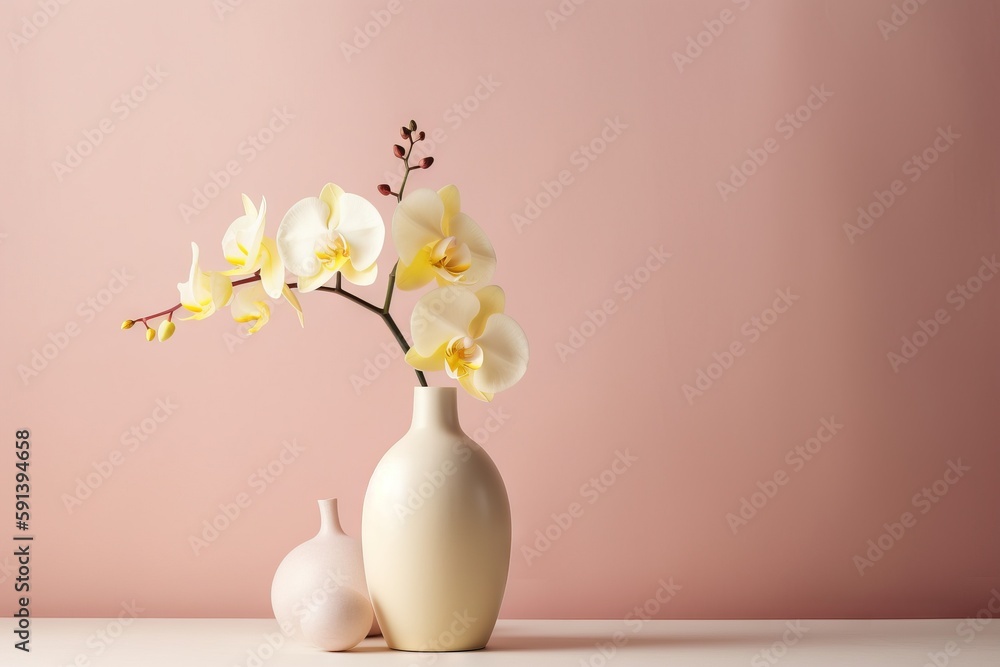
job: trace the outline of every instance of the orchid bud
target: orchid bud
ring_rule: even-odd
[[[133,327],[135,323],[134,321],[130,319],[126,319],[121,325],[121,329],[124,330],[129,329]]]
[[[420,141],[424,140],[426,135],[424,131],[420,131],[417,136],[417,140]]]
[[[412,132],[417,130],[417,125],[416,121],[411,119],[409,123],[409,128]]]
[[[409,139],[411,135],[411,130],[407,127],[403,126],[400,130],[401,137],[404,139]]]
[[[163,320],[158,327],[157,336],[161,342],[168,340],[173,334],[176,328],[174,323],[169,320]]]
[[[379,193],[385,196],[392,194],[390,186],[384,183],[378,185],[377,188]]]
[[[403,158],[405,154],[405,150],[403,146],[397,144],[393,146],[393,150],[394,154],[397,158]]]
[[[428,169],[432,165],[434,161],[434,157],[425,157],[420,160],[418,164],[420,168],[424,169]]]

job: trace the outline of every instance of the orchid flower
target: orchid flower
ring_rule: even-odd
[[[271,308],[269,295],[262,283],[255,283],[239,290],[233,300],[231,309],[234,320],[241,323],[254,322],[247,332],[250,334],[256,333],[269,321]],[[281,294],[296,311],[301,325],[304,326],[304,320],[302,310],[297,298],[287,286],[283,286]]]
[[[448,286],[430,291],[418,301],[411,317],[413,345],[406,355],[406,361],[417,370],[426,371],[445,370],[449,377],[456,379],[472,396],[488,402],[495,393],[508,388],[520,380],[526,371],[529,354],[527,339],[522,329],[513,318],[503,313],[505,302],[504,291],[496,286],[489,286],[475,292],[463,287]]]
[[[227,230],[221,242],[226,260],[235,267],[221,273],[232,276],[250,275],[259,270],[262,284],[267,294],[273,298],[281,297],[285,284],[285,275],[283,263],[279,255],[275,241],[264,236],[266,208],[266,200],[262,198],[260,209],[256,208],[251,200],[244,193],[242,197],[245,214],[234,221]]]
[[[290,272],[297,276],[299,292],[309,292],[326,283],[339,272],[349,281],[357,285],[369,285],[375,281],[377,274],[376,261],[383,245],[385,232],[383,220],[375,207],[361,196],[345,192],[335,184],[326,184],[319,197],[305,198],[294,204],[284,216],[277,233],[277,248],[281,259]]]
[[[459,190],[453,185],[449,185],[436,192],[429,189],[418,189],[405,196],[396,208],[392,222],[392,235],[400,260],[397,269],[396,286],[404,290],[418,289],[435,279],[439,285],[459,284],[468,286],[488,283],[496,268],[496,255],[489,239],[473,219],[461,211]]]
[[[201,270],[199,263],[199,249],[196,243],[192,243],[192,262],[188,282],[178,284],[181,305],[193,314],[183,320],[192,319],[198,320],[206,318],[215,313],[217,309],[227,305],[232,297],[232,283],[230,278],[222,273],[213,271],[208,272]]]

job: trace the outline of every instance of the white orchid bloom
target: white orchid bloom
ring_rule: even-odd
[[[284,265],[297,277],[299,292],[309,292],[329,281],[338,271],[349,281],[357,285],[369,285],[375,281],[377,274],[376,261],[384,243],[385,229],[383,221],[375,206],[361,196],[345,192],[335,184],[327,184],[319,196],[302,199],[291,207],[282,220],[277,233],[277,248]]]
[[[505,298],[501,287],[490,286],[474,292],[466,288],[449,286],[433,290],[419,299],[411,318],[412,345],[405,360],[416,369],[424,371],[445,370],[449,377],[457,379],[468,392],[480,400],[490,401],[494,394],[515,384],[525,374],[529,356],[528,344],[524,332],[514,319],[503,313]]]
[[[193,314],[189,317],[182,319],[204,319],[214,314],[216,310],[228,304],[232,297],[232,283],[230,278],[222,273],[202,271],[199,264],[199,249],[196,243],[192,243],[192,263],[188,281],[184,283],[178,283],[181,305]]]
[[[396,277],[396,286],[404,290],[417,289],[436,279],[439,285],[459,284],[469,286],[489,283],[496,266],[495,251],[487,236],[473,219],[461,211],[459,190],[453,185],[449,185],[436,192],[429,189],[418,189],[405,196],[397,207],[392,220],[392,236],[400,259]]]
[[[227,230],[222,241],[223,251],[227,261],[236,268],[223,272],[226,275],[250,275],[259,270],[262,283],[267,294],[273,298],[280,297],[285,286],[285,275],[283,263],[279,255],[275,241],[264,236],[266,209],[266,200],[262,198],[260,209],[256,208],[251,200],[244,193],[242,197],[245,214],[234,221]]]
[[[234,320],[241,323],[254,322],[247,332],[250,334],[256,333],[269,321],[271,309],[271,299],[264,286],[260,283],[254,283],[239,290],[233,300],[231,309]],[[285,285],[280,293],[296,311],[301,325],[304,326],[304,321],[302,309],[296,295]]]

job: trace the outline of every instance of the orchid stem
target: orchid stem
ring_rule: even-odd
[[[337,294],[378,315],[387,326],[405,355],[409,351],[410,346],[388,310],[379,307],[343,289],[339,286],[334,287],[320,286],[316,290]],[[422,371],[414,369],[421,387],[428,387],[426,379]],[[297,283],[289,283],[288,288],[297,288]]]
[[[387,326],[404,353],[408,353],[410,346],[398,326],[388,311],[388,302],[391,298],[391,287],[385,306],[381,308],[358,296],[343,289],[341,285],[341,275],[338,271],[335,287],[321,286],[315,289],[319,291],[337,294],[358,305],[378,315]],[[148,328],[147,320],[165,315],[172,317],[173,313],[181,308],[183,304],[179,303],[170,308],[154,314],[136,318],[134,322],[141,322]],[[235,286],[261,281],[259,273],[253,276],[235,281],[231,284]],[[424,375],[422,371],[414,369],[420,385],[424,387],[428,386]],[[297,282],[286,283],[288,288],[293,289],[299,288]]]

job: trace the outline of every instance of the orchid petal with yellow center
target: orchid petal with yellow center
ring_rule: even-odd
[[[419,288],[434,280],[441,286],[452,284],[471,285],[488,283],[495,271],[496,254],[488,238],[475,221],[460,210],[460,196],[457,188],[451,184],[437,192],[427,189],[418,189],[405,196],[396,209],[392,223],[392,234],[400,259],[397,275],[397,287],[406,290]]]
[[[527,340],[521,327],[510,317],[503,313],[505,297],[501,288],[492,285],[475,292],[463,287],[448,286],[433,290],[419,300],[410,319],[414,345],[405,356],[408,364],[421,371],[445,370],[449,377],[456,379],[471,394],[481,400],[490,401],[495,393],[508,388],[520,380],[526,370],[529,356]]]
[[[233,221],[223,236],[222,245],[225,259],[237,268],[225,272],[229,275],[251,274],[256,271],[265,224],[266,208],[266,200],[262,199],[259,211],[245,193],[242,197],[245,214]]]
[[[271,318],[272,299],[261,283],[255,283],[239,290],[233,300],[231,311],[235,321],[242,323],[253,323],[247,334],[253,334],[260,330]],[[293,292],[287,286],[280,292],[282,296],[291,304],[298,314],[300,323],[304,325],[301,306]]]
[[[377,276],[376,261],[384,243],[385,227],[377,209],[367,200],[357,195],[345,192],[335,184],[327,184],[319,196],[302,199],[291,207],[284,217],[278,229],[277,240],[278,254],[285,265],[298,279],[299,292],[309,292],[326,283],[339,271],[346,280],[360,285],[372,284]]]
[[[229,277],[219,272],[206,272],[201,270],[199,263],[199,249],[196,243],[192,243],[192,264],[187,282],[178,284],[181,304],[184,308],[193,313],[190,317],[183,319],[203,319],[212,315],[218,309],[228,304],[232,297],[232,283]]]

